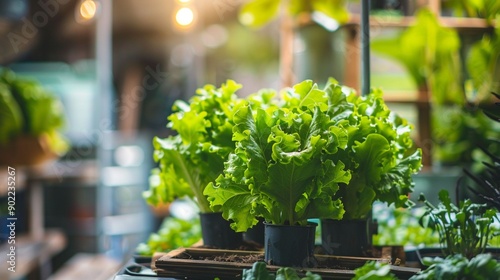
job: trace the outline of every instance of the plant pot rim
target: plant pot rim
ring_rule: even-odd
[[[369,219],[367,218],[361,218],[359,219],[328,219],[321,219],[321,221],[332,222],[351,222],[355,223],[360,222],[365,222]]]
[[[285,225],[275,224],[268,222],[263,222],[265,226],[282,227],[296,227],[301,228],[310,227],[314,227],[318,226],[318,224],[314,222],[309,222],[305,225]]]

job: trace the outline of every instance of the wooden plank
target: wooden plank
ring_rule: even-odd
[[[442,26],[457,29],[458,31],[465,30],[475,30],[489,28],[496,26],[496,21],[492,21],[492,25],[489,25],[485,19],[481,18],[457,17],[446,17],[442,16],[438,18],[438,20]],[[411,26],[415,23],[416,18],[413,16],[370,16],[370,27],[398,27],[405,28]],[[353,25],[360,25],[360,16],[357,14],[352,14],[348,24]]]
[[[0,279],[19,279],[26,275],[36,268],[48,261],[50,257],[58,253],[64,249],[66,245],[66,239],[63,233],[57,230],[47,230],[42,241],[33,239],[30,235],[16,236],[15,251],[16,256],[15,263],[16,265],[15,274],[7,270],[9,266],[7,261],[9,260],[7,254],[0,254]],[[11,244],[3,244],[0,248],[0,252],[9,252]]]
[[[243,269],[250,269],[255,261],[241,262],[217,261],[212,258],[219,257],[229,256],[246,257],[253,256],[257,259],[263,260],[263,252],[251,251],[222,250],[190,248],[181,248],[161,256],[153,262],[152,268],[159,276],[174,277],[193,279],[205,279],[213,277],[221,277],[225,279],[241,279],[241,274]],[[322,255],[315,255],[317,263],[317,267],[311,268],[296,268],[297,272],[304,276],[307,270],[320,275],[325,279],[351,279],[354,275],[354,269],[361,266],[368,261],[376,261],[390,263],[390,259],[384,258],[351,257]],[[391,271],[399,277],[406,280],[420,270],[419,269],[395,266],[391,266]],[[267,265],[267,269],[272,272],[276,272],[281,267],[273,265]],[[209,257],[211,259],[203,259]]]
[[[103,255],[89,254],[80,253],[71,258],[63,267],[47,280],[65,280],[69,279],[74,280],[106,280],[111,279],[116,272],[120,267],[121,264],[117,261]]]

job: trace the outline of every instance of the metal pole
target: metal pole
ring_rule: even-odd
[[[362,74],[361,72],[362,84],[362,90],[361,94],[364,96],[370,94],[370,44],[369,37],[370,33],[369,28],[370,28],[369,24],[369,20],[370,0],[362,0],[361,5],[361,47],[362,51],[361,64]]]
[[[96,26],[96,73],[97,93],[96,104],[99,108],[99,112],[98,129],[101,130],[102,138],[109,136],[105,132],[113,129],[113,116],[112,111],[113,101],[112,70],[112,12],[113,0],[105,0],[99,1],[101,12],[97,19]],[[106,249],[104,245],[105,239],[103,228],[103,218],[106,214],[105,208],[109,201],[107,201],[105,187],[102,182],[102,174],[100,174],[96,191],[96,235],[98,242],[97,247],[98,253],[104,253]],[[97,164],[99,172],[102,172],[103,167],[107,165],[105,153],[103,146],[105,139],[101,139],[97,144]]]

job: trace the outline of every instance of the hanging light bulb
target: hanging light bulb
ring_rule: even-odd
[[[186,27],[192,24],[194,20],[194,14],[192,9],[187,7],[182,7],[184,8],[181,8],[176,12],[175,17],[176,23],[183,27]]]
[[[81,2],[80,7],[80,14],[84,20],[91,20],[96,15],[97,9],[97,4],[92,0],[85,0]]]
[[[75,14],[75,18],[78,23],[87,23],[92,21],[96,16],[98,12],[99,8],[99,3],[94,0],[81,0],[79,5],[76,7]]]

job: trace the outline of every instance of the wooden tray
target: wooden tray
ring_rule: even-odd
[[[152,268],[159,276],[166,277],[172,277],[184,279],[213,279],[217,277],[221,279],[241,279],[242,270],[251,268],[254,262],[259,260],[263,261],[264,257],[263,252],[191,248],[180,248],[160,257],[153,262]],[[311,268],[296,268],[299,275],[304,276],[306,271],[310,271],[321,276],[324,280],[333,279],[351,279],[354,275],[354,269],[362,266],[368,261],[374,261],[390,263],[390,259],[382,258],[372,258],[352,257],[321,255],[315,255],[317,262],[317,267]],[[401,279],[407,279],[417,273],[420,269],[395,266],[391,265],[391,272]],[[267,265],[268,270],[275,273],[281,266]],[[217,260],[229,256],[236,261],[221,261]]]

